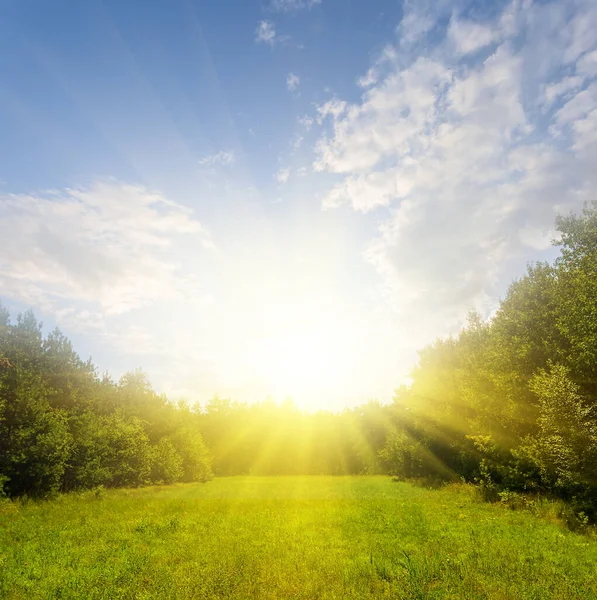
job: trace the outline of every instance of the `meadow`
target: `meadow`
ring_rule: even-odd
[[[5,502],[0,509],[0,596],[8,599],[61,598],[111,599],[122,598],[301,598],[305,599],[392,598],[546,598],[597,598],[597,541],[588,535],[568,531],[559,524],[525,510],[509,510],[501,505],[482,503],[472,487],[461,485],[432,490],[394,481],[386,477],[241,477],[219,478],[208,483],[73,493],[42,502]]]

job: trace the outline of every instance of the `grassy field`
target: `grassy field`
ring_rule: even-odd
[[[221,478],[204,485],[184,485],[69,495],[44,503],[5,503],[0,509],[0,596],[6,598],[83,598],[87,599],[146,598],[335,598],[513,598],[597,598],[597,542],[528,513],[479,502],[468,487],[428,490],[378,477]]]

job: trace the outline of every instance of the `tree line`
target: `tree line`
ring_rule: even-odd
[[[459,478],[478,483],[487,498],[510,493],[547,494],[565,499],[587,518],[595,518],[597,506],[597,205],[585,207],[581,214],[557,218],[559,256],[551,263],[530,264],[525,275],[511,284],[495,315],[485,323],[477,314],[471,314],[466,328],[457,336],[438,340],[420,353],[420,360],[412,375],[412,385],[398,390],[394,400],[394,428],[382,451],[391,472],[402,477],[435,477],[441,480]]]
[[[127,373],[117,384],[106,375],[99,377],[93,363],[81,360],[66,337],[56,330],[43,337],[41,325],[31,311],[19,315],[15,323],[11,323],[8,311],[0,305],[0,493],[12,497],[22,496],[43,497],[52,493],[106,486],[132,486],[180,481],[205,481],[211,477],[211,457],[197,428],[197,416],[184,404],[174,405],[153,391],[142,372]]]
[[[128,372],[116,383],[107,375],[99,376],[91,360],[83,361],[74,350],[70,341],[57,329],[43,337],[42,326],[31,310],[19,315],[13,323],[7,310],[0,305],[0,495],[45,497],[54,493],[88,489],[100,486],[121,487],[209,480],[213,475],[355,474],[383,472],[379,456],[391,426],[388,407],[375,402],[338,414],[323,411],[315,414],[301,412],[290,400],[279,405],[271,401],[249,404],[215,397],[205,404],[173,403],[155,392],[142,371]]]
[[[213,455],[213,470],[216,475],[330,475],[383,473],[385,469],[380,459],[380,453],[393,426],[390,419],[391,407],[373,401],[353,409],[347,409],[340,413],[321,411],[314,413],[302,412],[289,400],[279,405],[271,401],[249,404],[216,398],[198,409],[200,431]]]
[[[248,404],[216,397],[204,405],[172,402],[154,392],[143,372],[128,373],[116,383],[105,375],[100,377],[91,361],[82,361],[58,329],[43,337],[41,325],[29,310],[12,323],[6,310],[0,307],[0,487],[8,496],[39,495],[99,486],[130,486],[181,481],[204,481],[213,476],[249,474],[389,474],[405,479],[462,480],[476,483],[488,499],[521,492],[562,497],[592,519],[597,509],[597,207],[586,207],[581,214],[557,218],[559,256],[553,262],[529,265],[526,274],[511,285],[494,316],[486,321],[472,312],[466,327],[456,336],[438,340],[421,351],[410,385],[398,388],[390,405],[372,401],[340,413],[299,411],[292,402]]]

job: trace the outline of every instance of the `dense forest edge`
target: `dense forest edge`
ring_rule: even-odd
[[[142,371],[127,373],[116,383],[107,375],[100,376],[91,361],[83,361],[58,329],[44,337],[41,325],[30,310],[11,322],[9,313],[0,306],[0,493],[8,497],[46,497],[55,493],[93,488],[204,481],[215,475],[348,474],[385,474],[405,479],[473,482],[487,500],[543,495],[563,499],[581,523],[597,517],[597,205],[591,205],[580,214],[557,218],[559,256],[551,263],[530,264],[525,275],[512,283],[494,315],[487,322],[472,312],[466,327],[456,336],[438,340],[421,351],[410,385],[398,389],[391,404],[372,402],[339,413],[299,411],[292,402],[251,404],[215,398],[206,404],[173,403],[154,391]]]

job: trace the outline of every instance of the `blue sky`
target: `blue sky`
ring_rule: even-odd
[[[553,218],[597,197],[597,5],[593,0],[486,2],[423,2],[322,0],[83,2],[4,1],[0,10],[0,270],[0,298],[13,312],[32,306],[48,327],[58,324],[84,355],[115,375],[142,365],[159,391],[203,402],[215,393],[249,401],[291,395],[301,406],[338,408],[374,397],[387,401],[416,361],[416,349],[438,337],[458,331],[471,307],[490,317],[511,279],[523,274],[526,262],[552,257]]]

